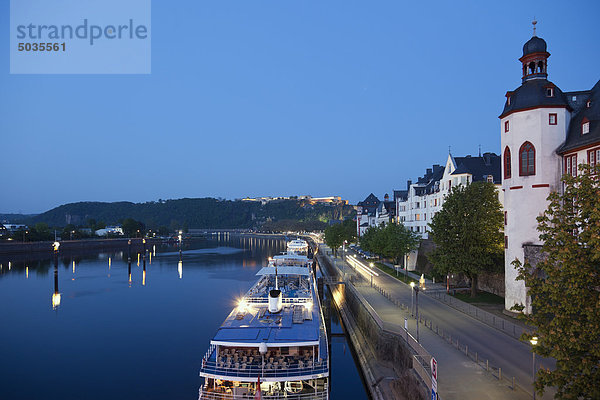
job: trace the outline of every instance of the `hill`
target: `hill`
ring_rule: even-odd
[[[289,220],[306,222],[325,221],[350,215],[354,212],[351,206],[323,204],[311,204],[304,200],[278,200],[265,203],[236,200],[226,200],[211,198],[186,198],[181,199],[142,203],[122,202],[105,203],[101,202],[82,202],[66,204],[37,215],[20,218],[19,221],[31,225],[42,222],[55,227],[70,224],[78,226],[86,225],[90,219],[114,225],[127,218],[131,218],[144,223],[148,228],[155,229],[164,226],[174,230],[181,227],[194,228],[230,229],[237,228],[257,228],[268,222]]]

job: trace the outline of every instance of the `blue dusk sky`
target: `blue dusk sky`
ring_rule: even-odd
[[[449,145],[456,156],[476,155],[479,149],[499,153],[501,112],[507,91],[520,86],[522,45],[532,36],[532,18],[539,20],[537,34],[549,43],[549,79],[565,91],[590,89],[600,78],[600,45],[598,33],[599,1],[315,1],[166,1],[152,1],[152,55],[151,75],[9,75],[9,1],[0,2],[0,23],[5,40],[0,40],[0,151],[2,162],[0,177],[0,212],[38,213],[71,201],[147,201],[186,197],[221,197],[231,199],[247,196],[286,195],[340,195],[355,203],[372,192],[381,197],[423,174],[428,166],[445,163]]]

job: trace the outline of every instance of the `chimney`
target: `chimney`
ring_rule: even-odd
[[[384,201],[389,201],[389,194],[386,193],[384,196]]]
[[[407,190],[409,190],[412,183],[412,180],[407,180]]]

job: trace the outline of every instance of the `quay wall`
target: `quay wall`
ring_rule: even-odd
[[[345,325],[350,328],[357,327],[363,340],[356,340],[356,335],[350,335],[352,342],[358,353],[370,350],[376,359],[370,360],[359,358],[364,375],[367,381],[372,398],[397,399],[414,399],[425,400],[429,391],[428,387],[419,380],[413,370],[413,353],[408,345],[402,337],[396,333],[385,330],[383,322],[377,314],[351,284],[330,285],[334,300],[341,312]],[[338,269],[332,266],[327,257],[321,255],[317,257],[321,271],[334,280],[342,281]],[[381,375],[380,368],[372,364],[379,364],[386,369],[392,369],[395,375],[394,377]],[[382,379],[392,379],[387,386],[382,384]],[[376,387],[380,387],[379,392],[375,391]]]
[[[79,240],[72,240],[60,241],[60,254],[70,254],[73,252],[81,252],[95,250],[103,250],[128,249],[128,241],[131,240],[131,251],[138,251],[143,249],[143,238],[119,238],[117,239],[101,239]],[[0,256],[4,256],[22,254],[30,254],[35,253],[41,255],[51,255],[53,252],[53,241],[44,241],[40,242],[10,242],[0,243]],[[146,241],[146,248],[151,245],[161,243],[160,239],[147,238]]]

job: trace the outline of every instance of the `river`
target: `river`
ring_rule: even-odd
[[[16,262],[0,257],[0,399],[197,399],[202,380],[198,375],[200,361],[217,329],[236,302],[256,280],[255,274],[266,262],[267,258],[285,250],[285,240],[223,235],[185,242],[181,259],[176,245],[151,246],[146,259],[133,253],[130,269],[127,260],[127,252],[97,253],[73,257],[60,257],[56,282],[53,259],[22,262]],[[331,399],[368,399],[346,336],[336,334],[331,340]],[[331,307],[332,333],[343,333],[336,310]]]

